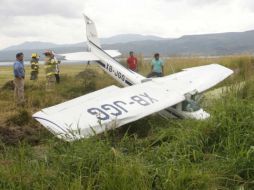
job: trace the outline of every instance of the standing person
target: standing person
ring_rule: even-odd
[[[154,56],[154,58],[151,63],[151,70],[152,70],[150,74],[146,77],[150,78],[155,76],[158,77],[163,77],[164,73],[164,63],[160,58],[160,54],[158,53],[157,52]]]
[[[17,104],[23,104],[25,102],[24,95],[24,82],[25,76],[24,59],[24,54],[21,52],[16,54],[16,60],[13,67],[14,77],[14,83],[15,87],[14,94],[14,98]]]
[[[55,58],[53,57],[55,57],[53,52],[49,50],[48,50],[44,53],[45,57],[45,62],[46,78],[46,88],[47,90],[51,90],[54,86],[56,82],[55,74],[56,72],[56,66],[58,63],[56,59],[55,61]]]
[[[128,59],[127,60],[127,64],[129,69],[135,72],[139,71],[138,70],[138,61],[136,57],[134,56],[134,52],[132,51],[128,54],[130,55]]]
[[[56,62],[57,61],[55,75],[57,85],[58,84],[60,83],[60,70],[59,66],[61,62],[59,61],[55,58]]]
[[[31,62],[30,60],[31,68],[31,75],[30,80],[36,80],[38,79],[39,67],[39,57],[37,53],[33,53],[31,57]]]

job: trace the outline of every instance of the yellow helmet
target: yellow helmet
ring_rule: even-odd
[[[31,57],[34,58],[39,58],[38,54],[36,53],[32,53]]]

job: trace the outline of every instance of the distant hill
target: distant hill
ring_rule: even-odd
[[[119,35],[108,38],[101,39],[102,45],[104,49],[115,49],[120,50],[123,54],[127,54],[131,49],[137,53],[141,53],[145,56],[152,56],[155,52],[159,52],[164,56],[211,56],[215,55],[216,56],[247,53],[254,54],[254,31],[248,31],[246,32],[237,32],[213,34],[195,35],[188,35],[175,39],[169,39],[153,36],[149,36],[130,34]],[[25,42],[25,43],[7,48],[1,51],[0,52],[0,61],[8,61],[13,60],[17,51],[23,51],[28,59],[32,52],[37,52],[41,54],[46,49],[52,49],[59,54],[64,53],[69,53],[81,51],[86,51],[87,47],[85,42],[74,44],[57,44],[42,42]]]
[[[12,46],[5,49],[3,51],[21,50],[19,49],[27,50],[31,50],[36,48],[34,47],[38,48],[37,47],[41,49],[45,49],[53,47],[56,47],[60,45],[58,45],[53,43],[41,42],[35,41],[33,42],[25,42],[21,44]]]
[[[165,38],[162,38],[157,36],[147,35],[131,34],[123,34],[121,35],[117,35],[112,37],[106,38],[102,38],[101,41],[102,44],[108,44],[125,43],[134,42],[150,40],[156,41],[161,40],[165,40]]]
[[[254,31],[248,31],[246,32],[224,33],[216,34],[194,35],[189,35],[176,39],[157,41],[145,41],[125,43],[126,44],[118,43],[120,44],[103,45],[107,49],[117,49],[122,52],[127,53],[131,49],[139,53],[143,52],[145,56],[151,55],[156,52],[159,52],[165,56],[174,56],[172,55],[181,56],[190,56],[188,55],[197,56],[204,56],[238,54],[247,53],[254,54]]]
[[[45,42],[34,41],[32,42],[25,42],[21,44],[8,47],[2,50],[3,51],[23,50],[45,49],[63,48],[70,47],[68,48],[77,47],[84,47],[86,46],[85,42],[83,42],[75,44],[57,44]],[[163,40],[166,38],[163,38],[155,36],[148,36],[136,34],[124,34],[120,35],[117,35],[112,37],[106,38],[102,38],[101,41],[102,44],[108,44],[125,43],[132,42],[136,41],[136,42],[140,41],[151,40]]]
[[[29,56],[34,52],[38,52],[41,56],[45,49],[51,49],[58,53],[59,54],[67,53],[71,53],[81,51],[85,51],[87,50],[87,46],[85,42],[82,42],[74,44],[57,44],[45,42],[41,42],[35,41],[33,42],[25,42],[21,44],[13,46],[6,48],[1,51],[0,52],[0,61],[12,61],[15,56],[16,52],[22,51],[25,55],[26,59],[30,59],[30,57]],[[106,38],[102,38],[100,43],[110,45],[117,43],[115,44],[134,42],[138,42],[143,41],[150,40],[154,41],[165,40],[165,38],[163,38],[155,36],[148,36],[136,34],[124,34]]]
[[[86,45],[85,42],[74,44],[58,44],[45,42],[33,41],[31,42],[26,42],[16,45],[8,47],[2,50],[3,51],[11,51],[16,50],[14,51],[21,50],[27,50],[44,49],[44,50],[47,49],[61,48],[70,47],[82,47]]]

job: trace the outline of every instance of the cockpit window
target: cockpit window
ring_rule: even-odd
[[[200,108],[198,104],[198,103],[193,100],[187,100],[183,102],[182,105],[182,110],[188,112],[194,112],[200,110]]]

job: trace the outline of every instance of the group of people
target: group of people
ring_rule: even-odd
[[[147,78],[156,77],[162,77],[164,74],[164,62],[160,58],[160,54],[158,53],[156,53],[151,63],[151,71],[147,76]],[[127,60],[127,65],[129,69],[135,72],[138,72],[138,61],[137,57],[134,56],[134,52],[131,51],[128,59]]]
[[[15,98],[17,103],[19,104],[23,104],[25,100],[24,97],[24,84],[25,74],[24,59],[24,55],[23,53],[19,53],[17,54],[16,55],[16,61],[14,64],[14,76],[15,94]],[[51,91],[56,83],[60,83],[59,67],[60,61],[57,60],[53,51],[49,50],[48,50],[44,53],[45,57],[45,61],[46,81],[46,89]],[[160,58],[160,57],[159,53],[156,53],[151,63],[151,71],[148,75],[147,77],[149,78],[154,77],[162,77],[164,74],[164,63]],[[38,79],[39,69],[40,69],[39,62],[39,56],[37,53],[33,53],[31,57],[31,62],[30,60],[31,68],[31,73],[30,80],[36,81]],[[138,72],[138,60],[136,56],[135,58],[134,52],[130,52],[130,56],[127,60],[127,65],[129,69],[135,72]]]
[[[14,64],[13,70],[14,74],[14,82],[15,88],[14,93],[15,99],[18,104],[23,104],[25,101],[24,95],[25,73],[24,58],[24,54],[22,53],[17,53],[16,56],[16,60]],[[53,51],[49,50],[48,50],[44,53],[45,57],[45,61],[46,81],[46,89],[49,90],[53,89],[53,87],[56,83],[60,83],[60,77],[59,73],[60,73],[59,67],[60,61],[57,60]],[[40,69],[39,62],[39,56],[37,53],[33,53],[31,57],[31,62],[30,60],[31,67],[31,71],[30,80],[36,81],[38,79],[39,69]]]

